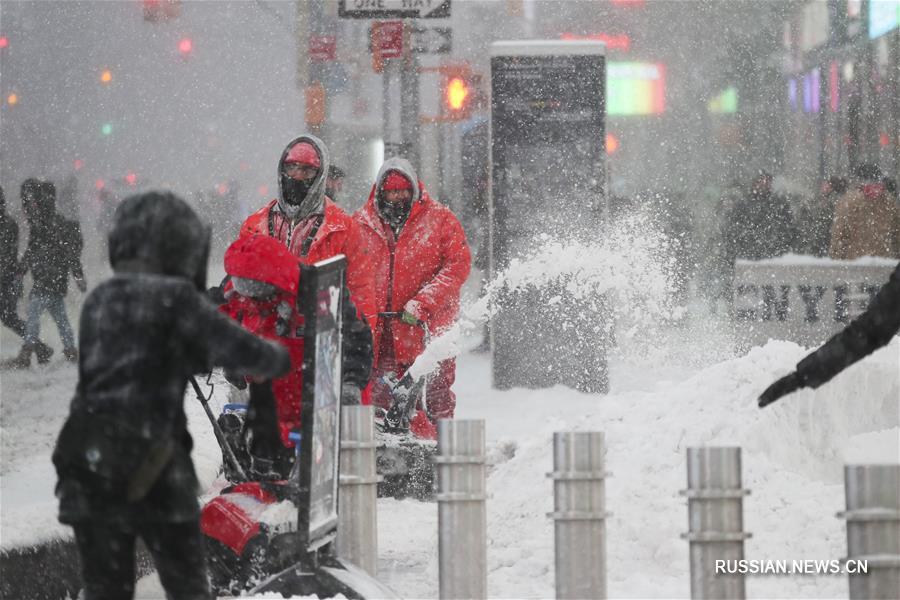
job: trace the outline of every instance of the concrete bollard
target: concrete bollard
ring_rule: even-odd
[[[741,488],[741,449],[737,447],[700,447],[687,449],[687,489],[680,491],[688,500],[689,531],[681,536],[688,540],[690,549],[691,595],[692,599],[744,599],[746,594],[744,575],[738,572],[728,573],[723,567],[722,572],[716,573],[717,560],[724,567],[728,561],[736,568],[737,562],[744,559],[744,540],[751,536],[743,531],[743,497],[750,492]]]
[[[339,518],[337,541],[337,555],[344,557],[374,577],[377,570],[377,484],[380,479],[376,473],[374,425],[374,411],[372,406],[343,406],[341,412],[341,436],[339,498],[338,508]]]
[[[547,476],[554,480],[554,512],[547,515],[554,519],[555,542],[555,569],[556,599],[606,599],[606,519],[609,515],[605,510],[605,479],[608,474],[604,470],[605,447],[603,432],[555,432],[553,439],[554,471]]]
[[[435,457],[437,490],[439,540],[439,598],[444,599],[483,599],[487,597],[486,556],[486,514],[485,437],[484,420],[438,420],[438,453]]]
[[[837,514],[846,520],[848,559],[866,562],[866,573],[853,573],[848,570],[849,596],[850,600],[900,598],[900,465],[847,465],[844,470],[846,511]]]

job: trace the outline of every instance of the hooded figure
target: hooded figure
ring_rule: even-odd
[[[835,208],[828,255],[832,258],[849,260],[865,256],[872,256],[900,258],[900,209],[894,199],[887,191],[881,171],[875,164],[861,164],[855,172],[857,185],[840,198]]]
[[[24,340],[25,334],[25,322],[18,316],[17,306],[21,293],[22,281],[19,268],[18,252],[19,229],[16,222],[6,211],[5,197],[0,187],[0,321]]]
[[[77,223],[63,218],[56,211],[56,189],[53,183],[28,179],[22,186],[22,200],[30,227],[28,244],[19,268],[20,276],[31,271],[33,283],[29,298],[24,343],[18,356],[8,364],[21,368],[27,368],[30,364],[31,353],[36,353],[39,363],[47,363],[53,350],[39,341],[41,314],[46,311],[50,313],[58,328],[66,359],[73,362],[78,359],[73,332],[65,308],[64,299],[68,291],[68,279],[71,274],[82,293],[87,287],[81,263],[82,239]]]
[[[431,199],[409,161],[401,158],[389,158],[382,166],[366,204],[353,215],[360,227],[360,245],[364,259],[363,268],[372,273],[376,283],[374,307],[377,320],[374,332],[375,363],[370,391],[372,403],[387,408],[393,403],[390,391],[381,381],[389,373],[401,377],[423,351],[426,328],[433,335],[439,334],[455,321],[458,313],[461,288],[469,274],[471,263],[470,250],[461,224],[449,208]],[[437,373],[430,376],[427,389],[428,409],[432,418],[452,418],[455,408],[455,397],[450,388],[455,378],[455,360],[442,361]]]
[[[53,457],[59,479],[56,492],[60,500],[60,522],[74,526],[87,599],[132,596],[134,585],[134,542],[141,535],[151,553],[168,596],[180,598],[210,598],[199,522],[198,483],[190,457],[192,444],[183,407],[186,386],[191,375],[219,365],[237,374],[271,378],[283,375],[289,368],[289,355],[279,344],[258,339],[221,313],[200,293],[205,277],[210,231],[184,202],[170,193],[153,192],[130,197],[119,207],[109,239],[109,259],[115,275],[97,286],[84,302],[80,324],[79,380],[68,418],[58,438]]]
[[[279,195],[245,220],[239,234],[240,238],[256,235],[265,235],[279,240],[302,265],[309,265],[342,254],[347,258],[346,282],[352,304],[355,312],[344,316],[344,383],[352,383],[344,388],[342,401],[346,403],[358,403],[362,387],[366,386],[371,354],[371,325],[373,288],[372,273],[365,268],[360,244],[358,226],[343,210],[326,197],[324,189],[329,162],[328,154],[322,141],[312,135],[301,135],[290,142],[282,153],[278,166]],[[353,398],[346,396],[359,384]],[[365,377],[357,376],[365,371]]]

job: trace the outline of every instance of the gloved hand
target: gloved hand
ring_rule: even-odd
[[[411,396],[414,381],[408,373],[398,380],[396,374],[392,373],[388,373],[383,378],[384,383],[390,387],[393,400],[392,404],[385,416],[385,423],[389,428],[407,430],[409,427],[409,402],[416,402]]]
[[[245,377],[236,374],[226,369],[223,372],[224,377],[231,385],[240,390],[243,390],[247,388],[247,382]]]
[[[758,405],[761,408],[766,406],[774,402],[783,396],[791,393],[804,386],[797,372],[795,371],[779,379],[772,384],[759,396]]]
[[[409,312],[404,311],[401,313],[400,320],[404,323],[413,326],[417,326],[421,324],[421,322],[416,316]]]
[[[346,406],[349,405],[359,405],[361,402],[361,390],[355,385],[348,383],[343,383],[341,390],[341,404]]]
[[[75,280],[76,285],[80,292],[84,293],[87,289],[87,283],[85,278],[83,277],[78,278],[78,276]]]

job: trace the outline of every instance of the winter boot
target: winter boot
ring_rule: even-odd
[[[66,360],[70,362],[78,362],[78,350],[74,347],[69,348],[63,348],[63,354]]]
[[[24,343],[19,353],[16,357],[3,361],[3,368],[28,369],[31,363],[31,354],[34,349],[32,344]]]
[[[42,342],[40,340],[34,344],[34,351],[36,355],[39,364],[47,364],[54,352],[53,348]]]

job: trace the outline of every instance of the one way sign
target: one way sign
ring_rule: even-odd
[[[423,54],[447,54],[451,52],[452,48],[452,29],[449,27],[417,27],[412,30],[411,43],[411,48],[413,52]]]
[[[450,16],[450,10],[451,0],[340,0],[339,7],[339,16],[343,18],[382,19],[413,18],[446,18]]]

